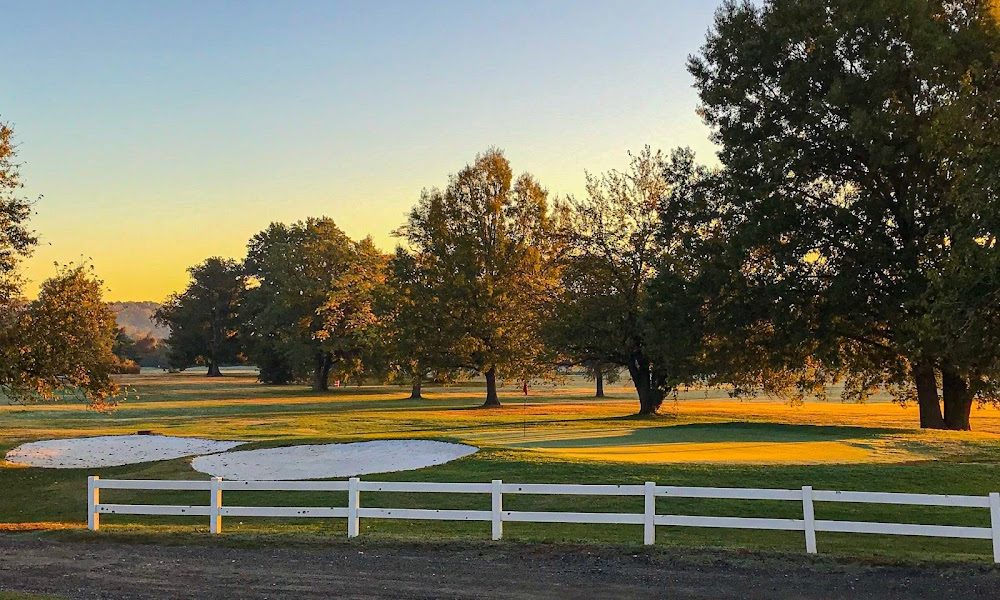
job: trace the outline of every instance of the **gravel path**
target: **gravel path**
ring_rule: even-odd
[[[915,566],[875,566],[824,559],[674,550],[632,551],[625,549],[547,545],[495,544],[433,544],[371,541],[304,548],[283,547],[237,548],[207,543],[180,545],[129,544],[111,540],[63,541],[33,534],[1,534],[0,539],[0,590],[42,593],[67,598],[187,598],[308,599],[331,598],[382,599],[465,598],[527,599],[570,598],[713,598],[781,599],[818,598],[996,598],[1000,592],[1000,569],[985,565]]]

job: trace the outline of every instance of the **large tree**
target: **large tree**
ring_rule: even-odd
[[[639,399],[639,414],[650,415],[658,410],[665,396],[688,376],[667,353],[653,351],[658,336],[669,335],[672,347],[680,348],[679,341],[693,325],[690,319],[669,312],[662,307],[678,291],[661,284],[663,294],[657,302],[649,296],[650,286],[666,259],[665,254],[688,228],[687,196],[673,194],[679,174],[688,176],[692,163],[688,151],[677,151],[669,159],[647,148],[633,156],[628,171],[611,171],[599,176],[588,175],[586,198],[568,198],[564,232],[569,249],[564,259],[563,286],[556,305],[555,318],[549,326],[550,337],[565,354],[584,363],[617,365],[628,370]],[[684,308],[695,308],[685,301]]]
[[[353,241],[329,218],[311,218],[291,225],[274,223],[250,240],[245,266],[250,282],[242,314],[249,358],[262,365],[262,381],[276,383],[292,378],[311,378],[314,390],[328,390],[331,375],[356,376],[365,363],[364,358],[373,346],[377,320],[372,304],[377,288],[384,284],[386,258],[369,239]]]
[[[115,405],[122,389],[110,377],[119,370],[120,362],[112,350],[117,330],[114,313],[102,299],[102,283],[84,266],[62,268],[58,275],[43,282],[37,298],[16,307],[0,327],[0,348],[15,350],[9,361],[0,359],[0,386],[9,397],[19,401],[44,401],[65,393],[80,396],[97,409]]]
[[[528,173],[515,177],[508,161],[500,150],[490,149],[452,177],[445,189],[426,190],[399,233],[406,238],[427,273],[438,321],[451,321],[455,326],[449,350],[457,366],[485,375],[487,387],[484,406],[501,406],[497,392],[497,376],[524,381],[548,368],[540,330],[558,282],[557,272],[555,222],[549,208],[546,190]]]
[[[154,319],[171,330],[167,341],[171,366],[182,369],[198,364],[207,366],[207,377],[221,377],[220,364],[236,362],[241,349],[239,339],[239,303],[246,290],[246,276],[241,262],[219,257],[212,257],[188,269],[191,281],[183,292],[172,295],[155,313]]]
[[[916,399],[922,427],[968,429],[972,398],[996,398],[997,346],[980,343],[998,332],[995,298],[1000,297],[997,251],[998,74],[1000,70],[1000,29],[987,1],[883,0],[771,0],[760,4],[728,2],[720,9],[702,52],[688,62],[701,98],[701,114],[713,129],[726,175],[720,187],[726,198],[717,216],[729,226],[731,278],[717,304],[730,326],[731,349],[741,347],[743,359],[731,363],[763,372],[799,371],[799,383],[846,376],[848,396],[863,399],[875,389],[889,387],[900,400]]]

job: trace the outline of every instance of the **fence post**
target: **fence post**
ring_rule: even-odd
[[[810,486],[803,486],[802,489],[803,514],[805,531],[806,551],[810,554],[817,554],[817,549],[815,522],[815,517],[813,499],[813,488]]]
[[[210,485],[210,533],[215,534],[221,533],[222,529],[222,517],[221,513],[222,501],[222,477],[212,477]]]
[[[992,538],[994,563],[1000,563],[1000,493],[990,493],[989,498],[991,518]]]
[[[353,477],[348,480],[348,524],[347,522],[348,537],[353,538],[359,536],[359,517],[358,513],[360,503],[359,478]]]
[[[655,514],[656,486],[655,482],[645,482],[644,489],[644,519],[643,523],[644,541],[645,545],[655,545]]]
[[[88,476],[87,496],[88,500],[88,529],[92,531],[99,531],[100,523],[100,516],[96,508],[100,501],[99,476]]]
[[[502,520],[502,480],[492,480],[491,499],[492,522],[491,533],[491,539],[495,541],[501,539],[503,527]]]

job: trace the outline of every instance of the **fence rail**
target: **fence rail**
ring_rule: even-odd
[[[88,529],[99,530],[101,514],[209,516],[211,533],[221,533],[223,517],[347,518],[348,537],[359,536],[361,518],[490,522],[492,539],[501,540],[504,522],[614,524],[643,525],[643,544],[655,544],[656,526],[800,531],[804,533],[806,552],[817,553],[816,532],[826,532],[938,537],[992,540],[994,562],[1000,563],[1000,493],[978,496],[815,490],[809,485],[798,489],[770,489],[661,486],[649,481],[642,485],[578,484],[515,484],[494,480],[489,483],[389,482],[363,481],[356,477],[345,481],[242,481],[213,478],[207,481],[135,480],[104,480],[92,475],[88,480]],[[989,509],[991,527],[980,527],[815,519],[815,502],[979,508]],[[694,516],[656,513],[656,498],[678,498],[788,501],[801,503],[802,519],[717,516]],[[643,513],[531,511],[502,510],[504,495],[630,496],[644,498]],[[491,510],[477,510],[365,507],[361,506],[361,492],[487,494],[491,496]],[[223,491],[282,491],[347,492],[347,507],[285,507],[223,506]],[[157,490],[192,490],[209,492],[208,505],[102,504],[101,489]]]

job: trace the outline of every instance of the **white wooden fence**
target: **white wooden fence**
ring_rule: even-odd
[[[359,536],[361,518],[468,521],[491,522],[493,540],[502,539],[503,522],[618,524],[642,525],[644,544],[654,544],[656,526],[674,526],[796,531],[804,532],[806,552],[817,553],[816,532],[832,532],[979,539],[992,540],[994,562],[1000,563],[1000,493],[976,496],[814,490],[809,485],[798,489],[766,489],[662,486],[649,481],[642,485],[547,484],[515,484],[494,480],[490,483],[378,482],[352,478],[346,481],[244,481],[213,478],[207,481],[171,480],[104,480],[92,475],[88,480],[88,529],[99,530],[101,514],[208,516],[212,533],[221,533],[223,517],[293,517],[346,518],[348,537]],[[991,527],[980,527],[815,519],[815,502],[964,507],[990,509]],[[802,503],[802,519],[716,516],[694,516],[656,513],[656,498],[686,498],[787,501]],[[643,513],[560,512],[516,511],[502,510],[504,495],[537,495],[608,496],[643,496]],[[367,507],[361,506],[361,492],[490,494],[491,510],[424,509]],[[268,507],[223,505],[223,491],[275,491],[348,492],[347,507]],[[209,492],[209,504],[193,506],[101,503],[101,489],[162,490],[197,490]]]

